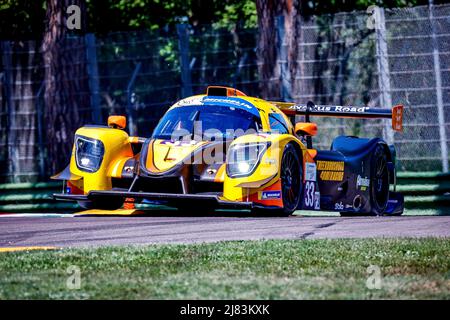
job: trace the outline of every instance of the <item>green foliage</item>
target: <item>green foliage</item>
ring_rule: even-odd
[[[176,23],[187,22],[194,26],[198,26],[206,24],[212,24],[218,28],[231,28],[237,24],[247,28],[256,27],[257,23],[256,0],[118,0],[86,0],[88,32],[102,34],[114,31],[124,31],[138,29],[156,30],[173,27]],[[45,27],[45,0],[0,0],[0,38],[41,38]],[[333,12],[359,10],[364,10],[370,5],[376,4],[388,7],[401,7],[427,4],[429,0],[335,0],[327,1],[310,0],[302,2],[302,15],[317,15]],[[446,0],[436,0],[436,5]]]
[[[228,2],[225,6],[222,11],[215,12],[218,19],[218,21],[214,23],[218,27],[226,28],[234,25],[240,23],[242,27],[247,28],[253,28],[257,26],[257,22],[256,5],[253,0],[233,0]]]
[[[44,31],[45,11],[44,1],[34,0],[0,0],[0,39],[8,39],[35,38],[40,37]]]

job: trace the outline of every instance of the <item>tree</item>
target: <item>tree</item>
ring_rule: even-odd
[[[297,71],[297,65],[298,47],[300,31],[301,26],[299,17],[302,11],[302,4],[301,0],[257,0],[256,5],[258,17],[259,36],[258,47],[258,55],[259,71],[261,82],[260,88],[263,96],[267,98],[275,98],[279,97],[280,85],[277,80],[280,76],[280,71],[277,62],[278,53],[276,44],[280,45],[279,41],[285,43],[287,47],[288,57],[287,63],[291,79],[295,79]],[[284,39],[277,39],[276,24],[276,16],[284,16],[284,28],[285,30]],[[295,81],[291,81],[291,85],[295,86]]]
[[[77,128],[90,121],[90,98],[86,67],[86,52],[84,42],[84,38],[76,34],[71,37],[66,36],[71,32],[66,25],[68,15],[66,11],[70,5],[77,5],[81,10],[81,31],[85,30],[86,24],[86,6],[84,0],[47,0],[46,25],[42,47],[45,70],[45,92],[44,97],[45,103],[44,120],[48,145],[48,162],[53,173],[60,170],[67,164],[70,157],[74,134]]]

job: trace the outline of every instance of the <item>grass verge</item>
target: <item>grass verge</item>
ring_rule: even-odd
[[[381,299],[450,299],[450,239],[431,239],[374,239],[241,241],[188,245],[156,245],[133,247],[112,247],[0,253],[0,299]],[[80,271],[80,289],[72,290],[67,287],[67,282],[78,267]],[[368,289],[367,282],[376,284],[374,269],[367,269],[372,265],[381,268],[380,289]]]

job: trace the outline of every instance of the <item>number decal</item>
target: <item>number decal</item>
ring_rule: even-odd
[[[315,182],[311,181],[307,181],[305,184],[305,193],[304,197],[305,201],[305,207],[312,208],[314,205],[315,184]]]
[[[314,209],[316,210],[320,210],[320,192],[315,192],[314,197]]]

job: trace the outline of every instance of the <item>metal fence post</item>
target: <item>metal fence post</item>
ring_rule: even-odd
[[[93,123],[101,124],[102,120],[102,117],[100,109],[99,83],[98,72],[97,56],[96,47],[96,39],[94,34],[86,34],[85,37],[86,49],[87,67],[87,71],[89,79],[90,96],[92,112],[92,119]]]
[[[286,39],[285,34],[285,17],[281,15],[276,17],[277,43],[277,51],[278,55],[277,62],[280,72],[280,96],[283,101],[292,101],[291,92],[291,79],[288,64],[288,51]]]
[[[135,108],[133,108],[133,105],[134,101],[132,89],[133,89],[134,83],[139,72],[141,67],[141,62],[137,63],[129,82],[127,88],[127,109],[129,128],[129,132],[131,136],[135,136],[137,133],[137,126],[135,120]]]
[[[182,89],[181,92],[182,98],[192,95],[192,87],[191,72],[189,58],[189,43],[188,24],[177,24],[177,28],[179,49],[181,72]]]
[[[378,70],[378,81],[380,93],[380,103],[382,108],[388,108],[392,107],[391,87],[390,78],[390,74],[388,56],[388,51],[386,35],[386,30],[384,8],[380,7],[375,7],[376,39],[377,68]],[[384,132],[384,138],[388,144],[392,144],[394,141],[394,135],[390,124],[386,124]]]
[[[429,18],[431,26],[432,33],[433,53],[433,60],[434,70],[436,82],[436,91],[438,114],[439,131],[442,162],[442,168],[443,172],[449,172],[449,165],[448,152],[446,130],[445,124],[444,107],[442,88],[441,69],[440,64],[439,49],[436,37],[436,30],[435,21],[433,17],[433,0],[429,0]]]
[[[11,45],[9,41],[5,41],[1,43],[2,52],[2,60],[4,68],[4,81],[5,85],[6,105],[7,118],[6,121],[6,133],[7,137],[6,141],[8,153],[8,157],[7,161],[8,167],[8,174],[13,177],[10,181],[15,182],[14,174],[16,173],[18,161],[17,149],[13,147],[16,143],[16,137],[15,133],[17,128],[16,125],[16,117],[12,97],[13,90],[12,87],[12,79],[11,75],[12,71],[12,50]]]

